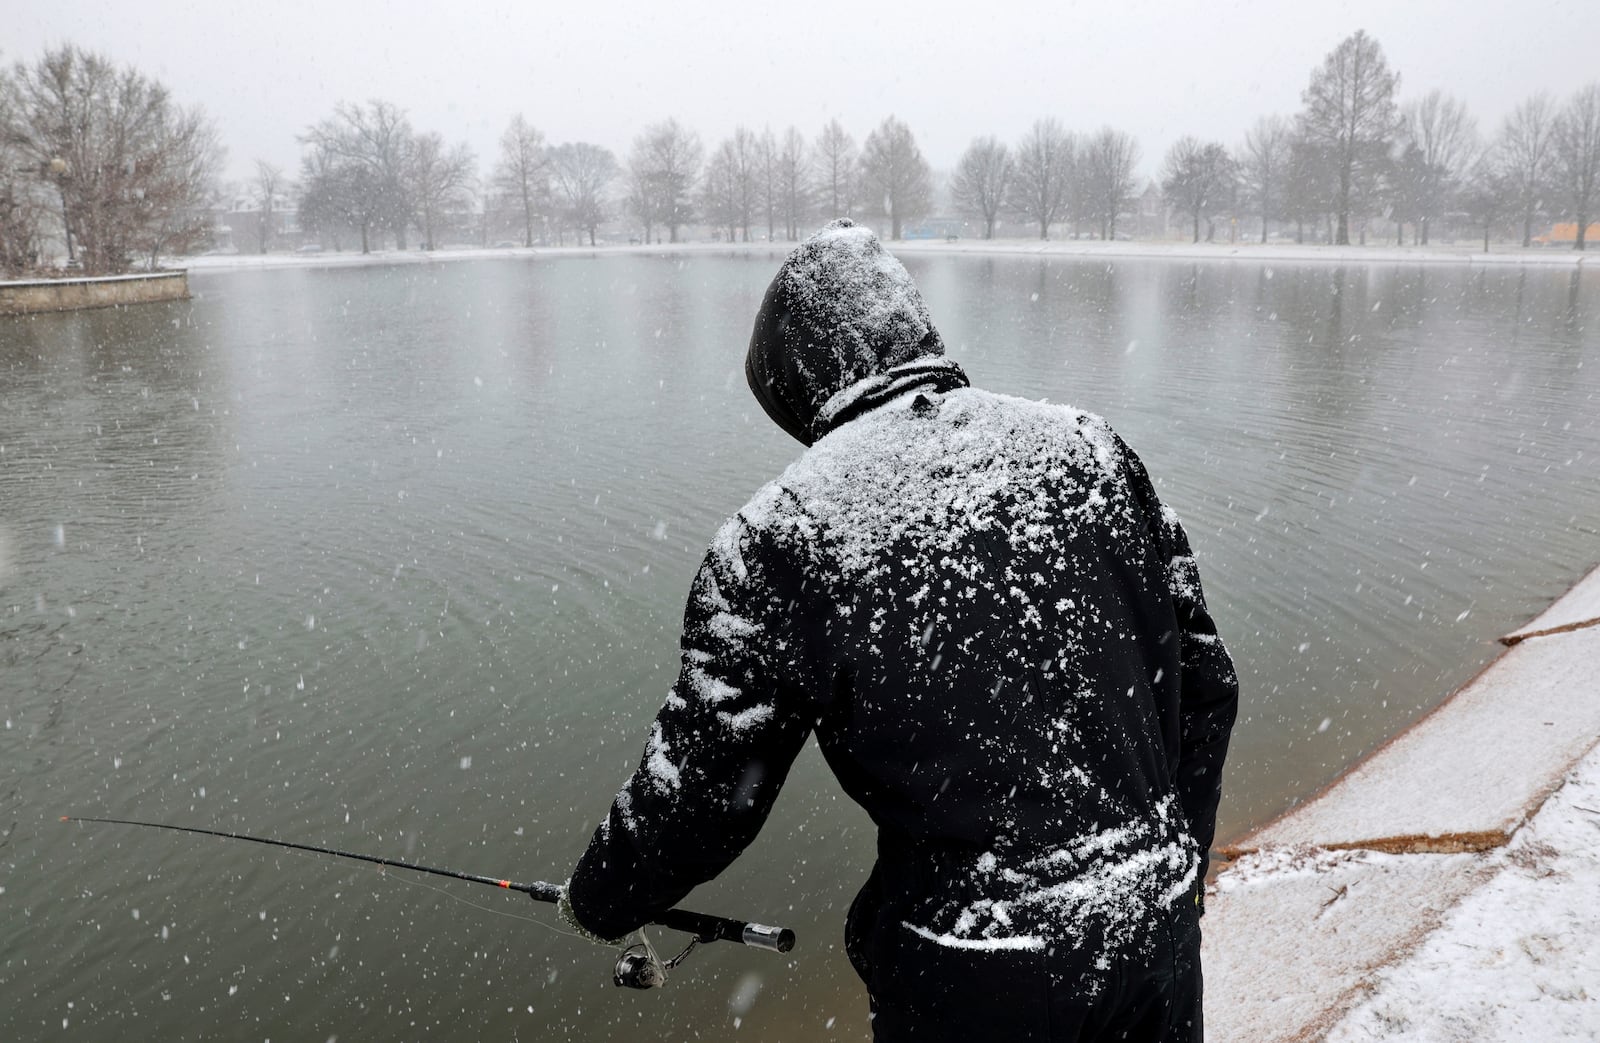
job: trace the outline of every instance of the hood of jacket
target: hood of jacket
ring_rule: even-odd
[[[944,357],[944,345],[908,272],[870,230],[840,218],[805,240],[784,262],[766,292],[756,320],[746,359],[746,379],[769,418],[808,447],[830,430],[869,409],[913,389],[944,391],[969,384],[958,365]]]

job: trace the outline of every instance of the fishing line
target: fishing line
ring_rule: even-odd
[[[403,886],[425,888],[451,900],[483,912],[537,925],[559,935],[577,940],[584,940],[581,936],[535,917],[518,914],[502,909],[497,909],[474,902],[444,888],[430,884],[423,880],[389,874],[387,866],[379,866],[374,875],[378,879]],[[295,851],[292,855],[303,856],[311,853]]]

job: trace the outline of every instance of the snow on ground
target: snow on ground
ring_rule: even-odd
[[[542,247],[448,247],[432,251],[412,250],[376,250],[365,255],[356,250],[257,254],[253,253],[211,254],[189,257],[163,258],[164,265],[198,271],[217,271],[292,268],[345,267],[448,263],[452,261],[485,259],[587,257],[599,254],[742,253],[753,251],[771,252],[781,257],[798,243],[748,243],[697,242],[673,244]]]
[[[1230,848],[1240,858],[1219,874],[1206,918],[1204,944],[1209,1039],[1258,1041],[1341,1040],[1509,1041],[1600,1040],[1600,892],[1600,619],[1589,613],[1600,603],[1600,569],[1521,631],[1543,633],[1517,644],[1452,698],[1313,799]]]
[[[193,272],[219,270],[376,266],[387,265],[437,263],[450,260],[466,260],[496,257],[529,257],[543,251],[524,248],[465,248],[434,251],[412,251],[380,250],[365,254],[355,250],[257,254],[253,253],[211,254],[187,257],[164,258],[163,263],[170,267],[183,267]]]
[[[1578,765],[1561,788],[1510,844],[1486,858],[1496,874],[1444,916],[1443,925],[1406,959],[1379,974],[1373,993],[1327,1035],[1330,1043],[1401,1039],[1447,1043],[1474,1041],[1590,1041],[1600,1038],[1600,879],[1600,750],[1598,746]]]
[[[890,253],[1017,254],[1083,258],[1205,260],[1281,263],[1374,263],[1500,265],[1575,267],[1598,263],[1588,254],[1561,247],[1523,249],[1498,243],[1486,255],[1479,246],[1464,243],[1412,248],[1382,245],[1340,247],[1287,243],[1207,243],[1062,240],[959,240],[909,240],[885,243]],[[429,263],[492,258],[586,256],[597,254],[648,254],[776,252],[785,254],[799,244],[776,241],[744,243],[710,242],[521,248],[455,247],[428,252],[383,250],[364,255],[354,251],[334,252],[209,255],[165,260],[168,265],[193,271],[301,267],[332,267]]]
[[[1480,881],[1479,856],[1467,854],[1404,856],[1365,851],[1331,852],[1300,848],[1274,850],[1244,857],[1221,874],[1208,898],[1202,936],[1207,1039],[1217,1043],[1280,1043],[1316,1039],[1351,1005],[1371,976],[1420,942],[1462,896]]]
[[[954,241],[916,240],[888,244],[892,252],[1006,253],[1108,259],[1166,259],[1248,261],[1275,263],[1371,263],[1505,265],[1543,265],[1571,267],[1597,263],[1586,253],[1560,247],[1527,249],[1505,244],[1494,244],[1490,253],[1483,252],[1481,242],[1417,247],[1373,244],[1344,246],[1286,243],[1194,243],[1162,241],[990,240],[963,239]]]

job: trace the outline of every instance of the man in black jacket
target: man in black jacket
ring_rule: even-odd
[[[837,220],[805,242],[784,262],[761,304],[746,363],[750,386],[771,418],[810,448],[719,530],[693,584],[684,618],[681,675],[652,726],[644,755],[574,870],[561,906],[574,925],[598,937],[623,937],[723,870],[757,834],[797,753],[812,730],[841,784],[879,826],[878,862],[847,918],[847,951],[868,986],[877,1040],[1201,1040],[1198,908],[1238,692],[1234,670],[1205,607],[1194,559],[1177,517],[1161,505],[1139,459],[1099,417],[973,389],[944,349],[909,275],[868,230]]]

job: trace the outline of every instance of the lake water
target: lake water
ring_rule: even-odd
[[[256,833],[522,879],[562,879],[630,768],[675,670],[677,627],[689,580],[715,527],[798,451],[749,397],[741,370],[749,323],[781,253],[528,258],[392,267],[195,274],[192,302],[0,321],[0,1039],[585,1039],[867,1039],[864,995],[841,953],[842,914],[873,858],[871,825],[840,793],[813,747],[802,756],[763,836],[731,871],[687,905],[796,928],[801,945],[787,957],[722,945],[702,950],[654,995],[613,989],[609,953],[553,931],[550,908],[486,889],[230,841],[57,821],[63,813],[144,818]],[[979,386],[1100,411],[1141,454],[1193,536],[1217,622],[1239,665],[1245,694],[1226,781],[1220,836],[1234,835],[1315,791],[1352,760],[1435,704],[1494,655],[1493,639],[1541,609],[1600,558],[1600,274],[1564,270],[1067,260],[918,254],[906,257],[951,351]]]

